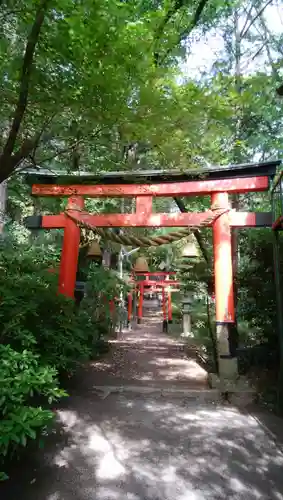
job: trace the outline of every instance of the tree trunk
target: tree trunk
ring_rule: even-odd
[[[0,234],[2,234],[4,230],[5,220],[6,209],[7,193],[7,182],[5,181],[0,184]]]
[[[232,231],[232,256],[233,278],[234,299],[235,311],[235,322],[230,331],[230,336],[229,341],[231,354],[235,354],[235,350],[238,345],[237,305],[238,291],[237,283],[238,260],[238,230],[234,228]],[[235,9],[234,18],[234,36],[235,58],[234,74],[235,84],[235,90],[240,97],[242,91],[241,66],[241,33],[239,23],[239,13],[237,9]],[[242,153],[240,144],[242,123],[241,110],[238,103],[235,110],[236,117],[235,132],[233,155],[233,163],[241,163],[242,159]],[[234,195],[232,202],[232,208],[239,210],[239,195]]]
[[[26,158],[34,146],[33,141],[29,139],[25,139],[19,149],[15,153],[15,147],[20,130],[28,104],[29,91],[30,81],[32,73],[35,54],[42,26],[44,22],[46,13],[50,0],[41,0],[38,4],[33,24],[27,38],[25,50],[23,55],[22,66],[19,77],[19,90],[18,97],[11,125],[6,142],[0,155],[0,182],[6,180],[15,170],[22,160]]]

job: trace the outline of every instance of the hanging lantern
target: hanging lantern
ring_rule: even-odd
[[[134,270],[136,272],[149,272],[149,268],[148,263],[145,257],[139,256],[141,257],[138,257],[135,263]]]
[[[91,258],[100,257],[102,256],[102,254],[98,241],[92,241],[90,245],[87,253],[87,257]]]
[[[194,258],[199,256],[199,253],[195,239],[193,235],[192,235],[188,238],[187,242],[183,248],[182,253],[182,257],[187,258]]]

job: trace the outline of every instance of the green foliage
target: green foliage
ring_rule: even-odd
[[[144,2],[110,0],[101,4],[88,0],[82,2],[25,0],[13,2],[3,1],[0,6],[0,50],[1,98],[0,155],[4,152],[7,136],[14,130],[12,125],[18,108],[24,107],[20,97],[22,75],[27,75],[27,104],[16,134],[12,159],[5,153],[1,158],[0,179],[7,177],[8,170],[17,167],[23,162],[55,168],[98,170],[144,168],[144,166],[189,168],[193,165],[235,161],[235,156],[251,160],[254,156],[265,158],[282,150],[282,120],[281,105],[276,102],[274,89],[279,75],[281,42],[282,34],[271,34],[264,18],[265,4],[258,0],[251,6],[244,0],[226,3],[220,0],[208,2],[163,1],[148,1]],[[180,55],[190,55],[190,35],[195,27],[194,40],[198,39],[211,27],[216,28],[225,45],[210,75],[202,75],[201,69],[197,81],[192,80],[188,68],[185,75],[178,65]],[[24,55],[31,27],[36,26],[38,5],[43,6],[44,18],[32,58],[23,72]],[[257,65],[252,73],[244,74],[246,60],[255,58],[265,52],[269,68],[259,71]],[[235,85],[235,67],[240,68],[240,86]],[[239,19],[246,28],[237,41]]]
[[[240,249],[241,255],[239,263],[239,269],[237,278],[238,282],[238,312],[240,320],[247,322],[248,326],[248,331],[242,330],[242,342],[247,344],[261,341],[262,340],[268,341],[271,346],[276,346],[278,341],[276,309],[276,299],[274,277],[273,252],[272,241],[273,236],[272,232],[267,229],[260,230],[248,230],[241,232],[240,243]]]
[[[81,314],[86,314],[88,317],[90,332],[93,327],[92,325],[96,325],[96,329],[99,334],[99,337],[105,337],[109,332],[109,325],[115,326],[115,308],[114,311],[114,316],[112,315],[109,303],[119,296],[120,287],[124,285],[119,280],[115,271],[106,269],[101,266],[91,264],[88,272],[88,276],[86,294],[81,305]],[[95,345],[100,338],[98,339],[93,339]]]
[[[26,242],[19,242],[7,235],[2,244],[0,256],[1,281],[0,286],[0,354],[1,359],[0,372],[0,461],[15,454],[31,440],[38,439],[52,420],[54,413],[45,407],[66,394],[60,387],[57,376],[64,374],[71,374],[81,363],[105,350],[105,342],[102,338],[109,334],[110,317],[108,302],[115,294],[117,287],[117,280],[115,274],[93,267],[90,271],[91,278],[87,296],[79,309],[75,306],[74,301],[57,294],[58,274],[47,271],[56,264],[57,249],[50,245],[43,247],[36,245],[32,246]]]
[[[195,164],[203,148],[208,149],[205,133],[210,135],[215,128],[211,123],[222,115],[221,98],[213,101],[202,87],[192,82],[183,82],[183,86],[176,84],[178,57],[185,54],[183,42],[197,25],[206,30],[227,8],[221,1],[205,2],[197,15],[202,2],[194,1],[188,5],[187,2],[124,2],[112,0],[100,4],[91,0],[82,2],[25,0],[15,5],[5,1],[0,3],[0,65],[2,101],[0,135],[0,181],[24,161],[40,166],[65,167],[76,170],[80,165],[93,170],[119,168],[123,163],[128,166],[137,165],[137,159],[126,153],[128,146],[139,145],[139,155],[146,163],[179,165],[187,169],[188,161]],[[38,5],[42,7],[43,19],[35,45],[26,61],[24,57],[31,29],[38,26]],[[12,154],[5,151],[7,138],[13,135]]]
[[[60,370],[72,371],[77,363],[88,357],[90,352],[88,336],[89,332],[87,325],[84,329],[84,314],[76,311],[73,302],[56,293],[56,285],[57,277],[48,271],[48,260],[44,255],[44,250],[31,248],[22,244],[19,248],[7,245],[0,257],[0,263],[3,279],[0,285],[0,294],[2,298],[0,310],[1,325],[0,330],[0,337],[3,343],[9,343],[16,349],[28,349],[32,348],[35,352],[40,353],[42,361],[55,367]]]
[[[26,349],[22,351],[16,351],[9,345],[0,345],[1,368],[0,369],[0,413],[1,417],[0,424],[0,460],[8,455],[10,457],[15,453],[19,446],[25,447],[29,439],[35,440],[38,436],[38,433],[42,433],[53,418],[53,413],[49,410],[44,409],[40,406],[34,406],[33,402],[35,398],[40,396],[50,404],[66,394],[63,390],[59,389],[58,385],[56,369],[49,366],[45,366],[41,364],[40,356]]]

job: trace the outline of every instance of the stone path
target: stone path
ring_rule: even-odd
[[[57,411],[57,426],[48,439],[44,450],[33,454],[13,472],[11,479],[0,488],[0,500],[225,500],[283,500],[283,453],[279,444],[282,421],[267,415],[262,425],[263,416],[256,417],[229,406],[222,406],[206,401],[202,403],[190,395],[196,391],[200,394],[206,391],[206,374],[193,359],[185,359],[181,346],[162,335],[160,317],[157,324],[150,316],[146,323],[131,333],[123,336],[104,361],[88,367],[71,397]],[[121,393],[109,392],[107,388],[122,385],[133,390]],[[171,394],[164,393],[164,388],[176,388]],[[145,394],[144,389],[149,387],[149,391]]]

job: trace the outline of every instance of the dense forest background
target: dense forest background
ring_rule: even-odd
[[[98,311],[104,306],[99,301],[95,312],[85,298],[78,311],[70,301],[55,294],[57,276],[48,272],[48,268],[58,266],[62,236],[59,231],[31,235],[22,224],[24,217],[31,214],[56,213],[64,207],[64,200],[33,199],[21,173],[29,168],[52,171],[87,172],[171,169],[184,170],[281,158],[283,145],[282,134],[282,102],[276,91],[282,83],[283,39],[283,13],[281,1],[163,0],[109,0],[101,2],[92,0],[0,0],[0,66],[1,78],[0,163],[1,254],[0,355],[0,456],[5,460],[17,453],[31,439],[40,439],[53,413],[45,406],[65,394],[60,380],[73,371],[79,361],[98,355],[102,336],[109,333],[110,316],[102,319]],[[278,352],[271,230],[250,230],[233,233],[239,337],[241,345],[254,345],[263,341],[269,345],[269,353]],[[103,287],[106,297],[111,298],[119,286],[116,274],[93,266],[89,271],[89,295],[104,300],[99,294]],[[205,229],[201,234],[209,255],[208,263],[198,262],[187,278],[199,295],[203,293],[211,275],[211,232]],[[270,211],[270,194],[242,195],[232,200],[234,208]],[[89,200],[87,207],[92,212],[126,210],[130,208],[114,200]],[[183,199],[186,210],[205,210],[208,199]],[[155,208],[160,211],[176,209],[173,201],[159,200]],[[260,357],[260,367],[277,366],[273,357]],[[161,249],[152,260],[156,266],[167,256]],[[206,335],[203,323],[198,323],[200,335]],[[178,257],[178,247],[171,255]]]

